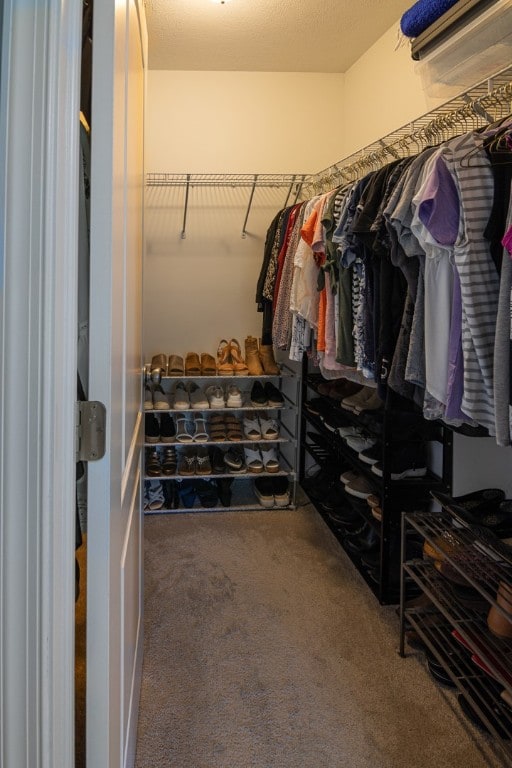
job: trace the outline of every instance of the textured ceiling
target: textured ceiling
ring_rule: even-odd
[[[314,72],[336,73],[344,72],[387,30],[400,19],[403,12],[413,4],[411,0],[227,0],[223,4],[207,0],[145,0],[149,39],[149,68],[162,70]]]

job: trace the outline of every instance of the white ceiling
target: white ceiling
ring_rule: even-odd
[[[413,4],[412,0],[227,0],[222,4],[207,0],[145,0],[149,40],[149,68],[163,70],[311,72],[337,73],[346,71],[376,40],[396,22],[397,26],[402,13]]]

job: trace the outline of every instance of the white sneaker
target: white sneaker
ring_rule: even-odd
[[[178,382],[175,389],[174,394],[174,410],[186,410],[190,408],[190,402],[188,393],[185,388],[184,382]]]
[[[345,441],[347,446],[358,453],[369,448],[373,447],[377,442],[377,440],[373,438],[369,438],[353,436],[351,437],[347,437]]]
[[[209,408],[209,402],[203,389],[193,382],[189,383],[189,390],[190,406],[192,409],[196,409],[201,410]]]
[[[153,394],[150,386],[146,385],[144,391],[144,410],[153,410]]]
[[[345,427],[339,427],[337,431],[340,436],[344,438],[351,436],[358,436],[362,434],[362,430],[360,428],[353,426],[347,426]]]
[[[232,408],[242,408],[242,394],[239,388],[235,384],[231,384],[227,386],[226,393],[226,406]]]
[[[204,391],[209,400],[209,404],[211,409],[220,408],[224,408],[226,404],[223,391],[221,387],[217,385],[211,385]]]
[[[153,397],[154,409],[159,410],[169,410],[170,406],[169,399],[167,395],[164,391],[161,385],[156,385],[153,390]]]

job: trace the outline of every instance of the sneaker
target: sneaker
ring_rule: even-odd
[[[361,436],[362,432],[361,428],[354,426],[343,426],[338,428],[338,434],[343,438],[354,436]]]
[[[153,410],[153,393],[152,389],[149,385],[145,385],[144,392],[144,410]]]
[[[358,453],[358,457],[362,462],[367,464],[372,465],[376,463],[381,460],[382,456],[382,444],[376,441],[375,445],[365,449]]]
[[[188,387],[190,403],[190,408],[201,410],[209,408],[209,401],[203,389],[193,382],[191,382]]]
[[[175,388],[174,393],[174,410],[186,410],[190,408],[190,402],[189,395],[187,391],[183,382],[178,382]]]
[[[264,467],[260,451],[258,446],[254,447],[250,446],[245,446],[244,451],[245,461],[248,472],[257,473],[262,472]]]
[[[383,405],[383,400],[379,396],[376,390],[374,390],[370,397],[361,404],[356,404],[354,409],[357,414],[368,411],[372,411],[380,409]]]
[[[165,443],[169,443],[174,442],[176,434],[176,429],[174,421],[171,415],[167,413],[161,414],[160,425],[160,431],[161,441]]]
[[[212,468],[209,454],[208,449],[204,446],[199,446],[196,451],[196,474],[201,475],[210,475],[212,472]]]
[[[330,412],[325,414],[321,417],[325,427],[330,431],[334,433],[338,432],[339,429],[347,429],[346,424],[346,415],[340,411],[333,410]],[[350,429],[355,429],[351,427]]]
[[[160,426],[158,420],[154,414],[145,414],[145,441],[148,443],[156,443],[160,441]]]
[[[168,395],[166,394],[161,385],[156,385],[153,389],[153,403],[154,409],[159,410],[169,410],[170,406]]]
[[[242,408],[242,394],[239,388],[235,384],[231,384],[227,386],[226,393],[226,406],[232,408]]]
[[[280,467],[276,449],[273,445],[267,445],[260,445],[260,450],[263,463],[264,470],[270,473],[274,473],[279,471]]]
[[[289,481],[287,477],[278,477],[276,478],[271,478],[272,487],[274,496],[274,502],[277,507],[284,507],[289,505],[290,501]]]
[[[264,394],[267,400],[269,406],[280,407],[284,405],[284,398],[282,394],[272,382],[267,381],[264,386]]]
[[[406,443],[391,450],[389,459],[390,477],[393,480],[399,480],[410,477],[412,478],[423,477],[427,475],[426,456],[426,450],[424,444],[411,445]],[[379,477],[383,477],[383,463],[379,461],[371,466],[371,471]]]
[[[273,508],[275,503],[274,496],[273,478],[263,477],[255,480],[254,483],[254,491],[260,505],[265,508]]]
[[[370,483],[363,476],[359,476],[359,477],[345,485],[345,492],[355,497],[365,499],[374,493],[374,490]]]
[[[279,427],[278,422],[274,419],[268,418],[267,414],[263,413],[260,416],[259,422],[261,431],[261,437],[266,440],[275,440],[279,438]]]
[[[258,380],[253,384],[250,395],[251,404],[255,407],[260,407],[268,405],[268,399],[264,389],[262,385]]]
[[[347,446],[358,453],[364,450],[372,447],[376,444],[377,440],[374,438],[367,438],[360,436],[350,436],[345,439]]]
[[[356,480],[361,475],[357,472],[352,470],[347,470],[340,475],[340,479],[343,484],[346,485]]]
[[[246,439],[251,440],[257,441],[261,439],[262,435],[260,427],[260,423],[257,415],[246,414],[243,420],[243,425],[244,435]]]
[[[221,387],[217,385],[210,385],[205,391],[206,396],[208,397],[210,408],[214,409],[217,408],[224,408],[226,404],[225,401],[224,393]]]

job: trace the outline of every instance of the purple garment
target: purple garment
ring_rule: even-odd
[[[502,244],[507,250],[511,256],[512,258],[512,226],[506,233],[503,238],[502,240]]]
[[[441,156],[437,156],[431,174],[425,187],[423,198],[419,206],[418,214],[421,221],[436,241],[441,245],[451,246],[455,244],[458,233],[460,216],[460,203],[455,182]]]

